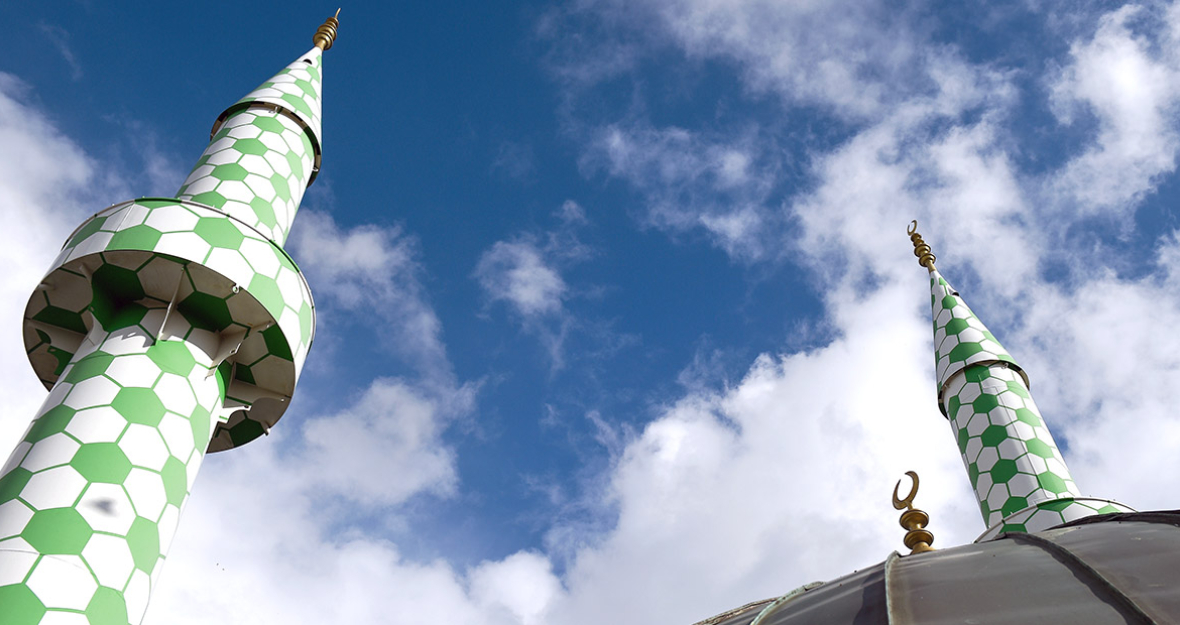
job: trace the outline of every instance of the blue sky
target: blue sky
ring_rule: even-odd
[[[208,459],[187,510],[146,623],[197,623],[208,609],[234,610],[258,623],[417,622],[426,615],[466,623],[695,622],[719,611],[877,562],[901,544],[888,491],[906,469],[923,474],[921,499],[943,546],[970,541],[983,530],[949,431],[935,404],[925,276],[902,233],[914,217],[940,257],[939,266],[1030,374],[1035,395],[1083,492],[1148,510],[1176,506],[1180,341],[1167,330],[1180,322],[1175,163],[1180,143],[1180,9],[1168,3],[925,2],[718,0],[582,0],[501,4],[446,1],[344,6],[338,44],[325,55],[324,169],[306,197],[287,248],[304,268],[317,299],[318,334],[292,409],[270,438]],[[217,113],[310,47],[310,34],[335,7],[299,1],[265,9],[254,5],[66,2],[0,7],[7,29],[0,77],[0,214],[7,223],[0,364],[11,409],[0,415],[0,444],[11,447],[43,398],[18,345],[21,306],[69,231],[89,214],[130,197],[173,194],[204,146]]]

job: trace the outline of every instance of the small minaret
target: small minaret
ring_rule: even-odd
[[[123,625],[141,622],[204,454],[238,447],[266,433],[285,412],[315,332],[313,300],[303,275],[282,247],[303,194],[319,169],[322,52],[331,47],[339,23],[334,16],[316,31],[312,49],[217,118],[209,145],[175,198],[143,198],[114,205],[89,218],[71,236],[26,306],[23,335],[31,365],[50,393],[0,475],[0,623],[7,625],[68,622]]]
[[[914,253],[930,275],[939,410],[949,419],[987,529],[982,540],[1005,532],[1037,532],[1084,516],[1133,510],[1113,501],[1082,497],[1030,393],[1028,376],[935,268],[935,255],[917,232],[915,220],[908,231],[914,246]]]

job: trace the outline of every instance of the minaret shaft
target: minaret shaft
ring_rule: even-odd
[[[281,245],[285,242],[306,188],[308,176],[314,166],[314,150],[302,128],[288,116],[277,113],[269,107],[258,106],[249,108],[228,117],[212,138],[211,142],[177,193],[176,198],[214,207],[262,232]]]
[[[217,420],[225,395],[224,371],[216,372],[213,359],[219,344],[217,334],[192,328],[180,318],[169,321],[169,329],[183,337],[161,340],[141,324],[162,324],[165,309],[152,309],[139,324],[119,325],[140,315],[138,311],[117,310],[110,331],[96,323],[52,390],[27,433],[8,461],[0,486],[0,572],[14,577],[0,580],[0,593],[0,612],[17,623],[38,623],[38,615],[84,610],[93,623],[138,623],[142,618]]]
[[[1082,497],[1050,432],[1033,400],[1025,373],[933,265],[932,255],[928,268],[930,273],[939,399],[939,407],[950,422],[987,529],[985,537],[1009,531],[1036,532],[1088,515],[1131,510],[1117,503]]]
[[[321,88],[322,50],[314,47],[281,72],[230,107],[218,118],[208,146],[177,193],[177,199],[192,201],[218,209],[265,235],[280,246],[285,242],[306,188],[314,179],[319,167],[321,138]]]
[[[1059,450],[1022,378],[1005,365],[971,365],[953,377],[946,390],[948,417],[986,524],[990,528],[1006,518],[1030,506],[1080,495]]]

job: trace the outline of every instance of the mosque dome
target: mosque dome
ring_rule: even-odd
[[[1019,625],[1042,624],[1094,625],[1180,623],[1180,567],[1176,567],[1180,546],[1180,511],[1091,515],[1036,533],[1010,532],[982,542],[910,555],[891,554],[884,562],[825,583],[810,584],[778,598],[752,603],[705,620],[696,625]]]

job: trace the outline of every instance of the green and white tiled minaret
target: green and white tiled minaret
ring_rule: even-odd
[[[934,266],[935,256],[916,230],[916,221],[909,231],[920,264],[928,269],[930,277],[939,408],[951,425],[987,529],[981,540],[1006,532],[1037,532],[1084,516],[1133,510],[1114,501],[1082,497],[1031,395],[1027,375]]]
[[[314,334],[314,306],[306,281],[283,247],[304,191],[314,178],[320,162],[322,52],[331,47],[339,22],[331,17],[314,35],[315,47],[218,117],[209,145],[175,198],[144,198],[117,204],[94,215],[75,231],[28,302],[23,334],[31,366],[51,393],[0,474],[0,625],[133,625],[141,622],[204,454],[238,447],[269,431],[286,410]]]

